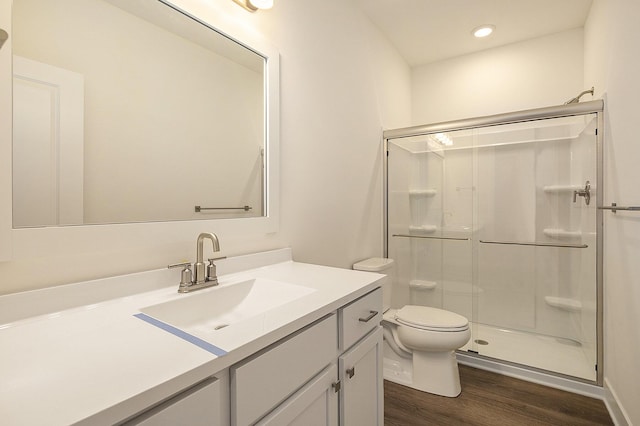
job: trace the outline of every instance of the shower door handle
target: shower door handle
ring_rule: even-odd
[[[588,205],[590,204],[591,194],[590,195],[591,189],[590,181],[587,180],[585,184],[585,185],[584,189],[578,190],[574,190],[573,195],[573,201],[575,204],[577,200],[577,196],[581,196],[585,198],[585,204]]]

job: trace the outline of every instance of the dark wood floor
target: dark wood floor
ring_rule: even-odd
[[[613,425],[603,402],[599,400],[547,387],[470,367],[460,365],[462,392],[457,398],[442,397],[422,392],[387,381],[384,382],[385,426],[462,425],[494,426],[499,425],[552,425],[556,426],[583,425]]]

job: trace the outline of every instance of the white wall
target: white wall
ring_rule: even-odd
[[[283,89],[282,94],[282,233],[291,243],[295,260],[350,268],[353,262],[368,257],[382,255],[382,185],[381,129],[409,126],[410,104],[410,69],[381,34],[348,2],[340,0],[318,2],[278,1],[271,11],[254,15],[264,33],[268,33],[281,52]]]
[[[637,165],[640,154],[640,144],[638,138],[638,125],[640,90],[640,26],[640,3],[635,0],[621,0],[615,1],[595,0],[585,28],[585,78],[595,85],[597,97],[606,97],[605,144],[605,203],[616,202],[620,205],[640,205],[640,170]],[[605,386],[613,393],[629,424],[640,424],[640,332],[640,242],[640,214],[619,212],[614,214],[605,212],[604,278],[605,304]]]
[[[381,128],[408,126],[410,113],[410,71],[406,64],[366,18],[349,3],[342,0],[329,0],[321,2],[277,2],[272,10],[250,14],[230,1],[174,0],[177,5],[193,10],[206,8],[230,27],[262,37],[279,49],[281,57],[281,216],[280,233],[266,235],[262,234],[225,237],[220,241],[225,254],[231,255],[290,245],[296,260],[345,267],[360,259],[382,254],[381,165]],[[108,237],[114,241],[126,234],[136,242],[126,249],[113,250],[108,247],[97,247],[91,238],[82,237],[73,230],[65,234],[87,248],[87,254],[44,253],[36,247],[26,247],[19,236],[14,237],[14,261],[0,263],[0,294],[135,271],[164,267],[169,262],[194,257],[196,232],[209,230],[200,229],[197,224],[185,222],[172,237],[147,241],[134,238],[125,225],[114,229]]]
[[[557,34],[508,45],[417,67],[412,72],[412,120],[414,125],[426,124],[562,104],[585,89],[583,85],[583,29],[576,29]]]

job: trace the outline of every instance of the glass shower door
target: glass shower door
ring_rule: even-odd
[[[479,130],[476,142],[477,161],[476,254],[474,269],[474,288],[477,296],[474,301],[473,330],[474,351],[486,356],[590,380],[596,380],[595,318],[596,280],[595,196],[596,168],[596,117],[592,115],[560,118],[489,127]]]
[[[398,307],[410,304],[440,308],[464,315],[471,322],[472,338],[461,350],[496,359],[596,382],[598,305],[596,213],[597,173],[597,117],[596,113],[538,120],[387,139],[387,256],[397,262],[392,305]]]
[[[396,139],[389,142],[388,147],[388,257],[394,259],[396,264],[396,277],[392,303],[396,307],[409,304],[441,308],[460,314],[470,319],[472,315],[473,200],[474,196],[473,171],[473,131],[457,131]]]

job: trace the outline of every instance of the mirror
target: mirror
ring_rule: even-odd
[[[268,126],[268,58],[241,44],[160,0],[13,0],[13,228],[92,224],[169,221],[267,216]]]

